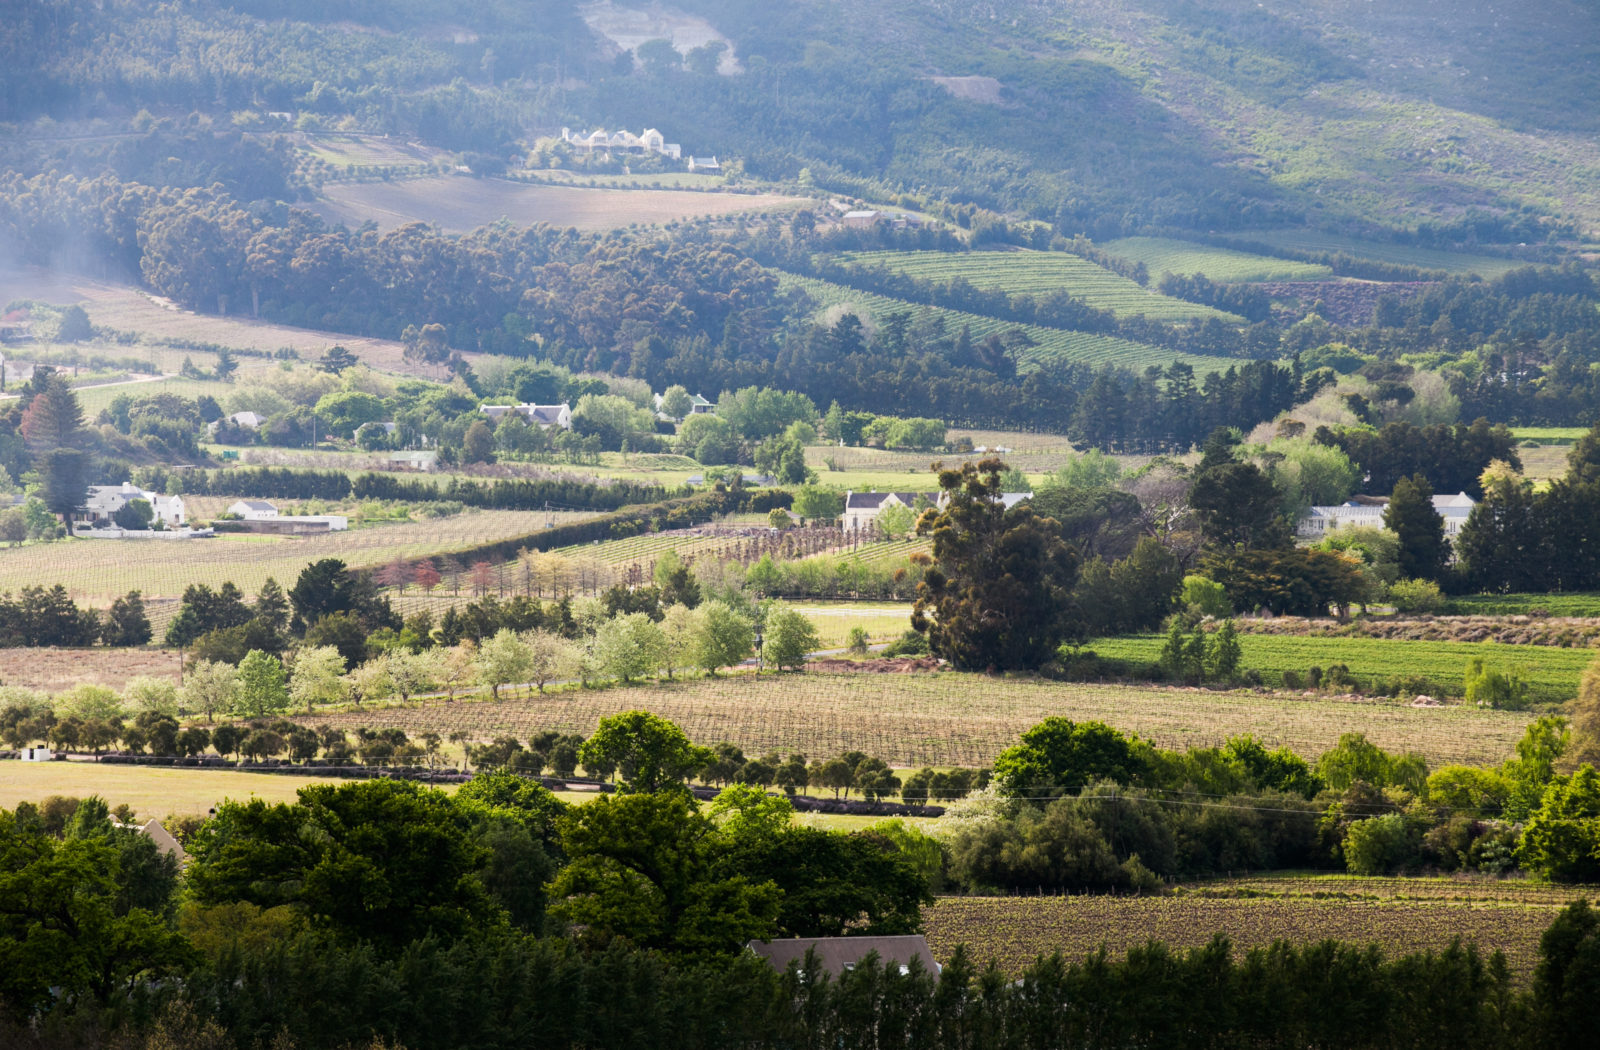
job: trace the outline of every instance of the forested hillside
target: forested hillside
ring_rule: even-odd
[[[631,53],[584,22],[596,9],[566,0],[384,3],[286,0],[106,0],[90,9],[75,0],[38,0],[13,6],[0,30],[0,117],[26,132],[6,139],[9,160],[145,175],[151,162],[115,139],[136,112],[183,117],[188,132],[264,132],[262,113],[291,113],[299,125],[396,134],[503,162],[524,143],[563,127],[660,127],[695,150],[739,158],[745,173],[769,180],[800,180],[859,195],[978,206],[1105,238],[1150,226],[1188,229],[1249,228],[1306,221],[1370,234],[1374,228],[1438,243],[1537,241],[1600,221],[1593,98],[1600,96],[1600,36],[1593,7],[1569,0],[1359,3],[1342,0],[1168,0],[955,4],[939,0],[884,0],[774,5],[756,0],[684,0],[674,8],[716,28],[739,60]],[[229,174],[179,167],[164,175],[186,186]],[[33,123],[44,115],[60,123],[59,134]]]

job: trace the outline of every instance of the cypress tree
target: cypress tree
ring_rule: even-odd
[[[1406,578],[1436,580],[1443,572],[1448,551],[1442,517],[1432,505],[1433,490],[1424,476],[1416,474],[1408,479],[1403,478],[1396,483],[1384,517],[1385,527],[1397,534],[1399,542],[1398,560],[1401,576]]]

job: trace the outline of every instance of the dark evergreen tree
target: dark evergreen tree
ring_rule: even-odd
[[[152,637],[152,630],[140,592],[135,589],[113,602],[101,630],[101,639],[105,645],[115,647],[131,647],[146,645]]]
[[[70,531],[72,514],[85,506],[89,487],[91,463],[89,455],[81,450],[65,447],[54,447],[38,456],[36,461],[42,484],[42,499],[48,509],[61,518],[64,526]]]
[[[1417,474],[1408,479],[1403,478],[1396,483],[1384,515],[1384,526],[1397,535],[1399,572],[1403,578],[1435,580],[1443,573],[1449,552],[1442,515],[1432,506],[1433,490],[1424,476]]]
[[[911,626],[927,635],[931,650],[962,669],[1028,669],[1046,662],[1062,640],[1083,635],[1083,623],[1074,617],[1071,590],[1078,572],[1077,556],[1061,538],[1057,522],[1037,516],[1026,501],[1007,511],[1000,497],[1005,464],[992,458],[939,473],[939,482],[948,499],[941,511],[918,522],[919,534],[933,536],[932,557],[919,588]]]

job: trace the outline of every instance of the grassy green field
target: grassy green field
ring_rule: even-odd
[[[1068,897],[942,898],[924,913],[928,943],[938,959],[948,959],[958,944],[965,944],[980,965],[992,960],[1013,977],[1039,956],[1059,951],[1069,959],[1080,959],[1104,946],[1117,956],[1154,938],[1176,949],[1204,946],[1217,933],[1226,933],[1239,953],[1281,939],[1302,944],[1328,939],[1375,944],[1394,954],[1446,948],[1457,935],[1485,952],[1504,951],[1513,977],[1522,982],[1531,978],[1541,935],[1562,907],[1593,894],[1595,887],[1556,886],[1483,878],[1360,878],[1337,875],[1307,876],[1290,875],[1213,881],[1182,887],[1171,897],[1072,896]]]
[[[1476,275],[1488,279],[1497,278],[1529,263],[1498,257],[1445,251],[1402,245],[1372,243],[1314,230],[1290,229],[1236,234],[1236,240],[1297,252],[1342,253],[1358,258],[1445,272],[1462,276]]]
[[[911,252],[877,251],[845,253],[844,261],[889,269],[918,279],[941,283],[960,277],[979,289],[999,288],[1011,294],[1029,294],[1038,297],[1062,290],[1098,308],[1111,310],[1120,317],[1142,315],[1155,320],[1170,321],[1198,320],[1212,317],[1243,325],[1243,318],[1210,307],[1158,294],[1123,276],[1071,253],[1035,251]]]
[[[1592,650],[1488,643],[1421,641],[1349,637],[1311,637],[1287,635],[1240,634],[1244,668],[1256,670],[1271,684],[1281,684],[1284,670],[1303,674],[1312,666],[1346,665],[1352,674],[1364,680],[1419,675],[1460,694],[1468,661],[1475,656],[1501,671],[1520,670],[1529,682],[1532,699],[1556,703],[1575,697],[1582,672],[1599,654]],[[1103,657],[1150,662],[1157,662],[1165,638],[1154,634],[1096,640],[1088,646]]]
[[[1518,441],[1537,441],[1543,443],[1569,444],[1577,441],[1589,432],[1589,428],[1581,427],[1512,427],[1511,432]]]
[[[1173,239],[1152,237],[1133,237],[1107,242],[1101,246],[1105,251],[1133,262],[1144,262],[1153,282],[1164,272],[1186,275],[1201,274],[1217,282],[1304,281],[1326,280],[1332,277],[1332,270],[1324,265],[1299,262]]]
[[[954,333],[967,326],[976,340],[1020,328],[1037,344],[1019,354],[1018,369],[1025,372],[1047,361],[1083,362],[1096,365],[1117,364],[1139,371],[1151,364],[1166,366],[1176,359],[1190,364],[1199,375],[1220,371],[1241,364],[1235,359],[1175,353],[1163,348],[1104,335],[1022,325],[987,316],[913,303],[810,278],[781,274],[781,287],[802,289],[822,308],[846,307],[858,313],[876,317],[901,310],[916,317],[927,311],[943,317],[948,331]]]
[[[1288,746],[1312,759],[1333,746],[1344,732],[1359,731],[1384,749],[1419,751],[1432,763],[1497,764],[1512,755],[1531,714],[1463,707],[1418,708],[1402,703],[1323,696],[1274,696],[1248,691],[1219,691],[1001,678],[965,673],[811,673],[743,674],[587,690],[571,689],[505,699],[392,705],[330,711],[302,721],[325,722],[346,728],[399,726],[412,736],[427,730],[485,741],[506,734],[525,739],[545,729],[590,734],[601,717],[641,707],[678,723],[696,743],[731,741],[750,753],[799,751],[811,757],[858,749],[901,767],[987,766],[1028,728],[1050,716],[1103,721],[1171,748],[1218,745],[1234,735],[1252,733],[1270,746]]]
[[[130,382],[80,388],[76,392],[86,419],[90,422],[119,395],[141,398],[153,397],[162,394],[171,394],[191,399],[207,394],[223,403],[235,388],[225,383],[176,377],[146,382]]]

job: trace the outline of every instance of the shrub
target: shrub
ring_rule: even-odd
[[[1355,821],[1351,824],[1345,840],[1343,850],[1347,867],[1351,873],[1359,875],[1383,875],[1413,865],[1419,857],[1419,845],[1403,817],[1397,813]]]
[[[1469,660],[1465,676],[1465,697],[1468,704],[1508,710],[1521,710],[1527,707],[1529,699],[1529,686],[1519,671],[1503,672],[1488,666],[1481,658],[1475,657]]]
[[[1231,616],[1234,611],[1223,585],[1203,576],[1190,575],[1183,578],[1181,596],[1182,604],[1201,617],[1209,616],[1220,619]]]
[[[926,637],[917,631],[908,629],[901,637],[890,643],[883,651],[883,655],[887,657],[916,656],[928,655],[929,649]]]
[[[1389,588],[1389,599],[1398,612],[1412,614],[1436,614],[1443,610],[1446,604],[1446,600],[1437,583],[1430,580],[1410,579],[1397,581]]]

